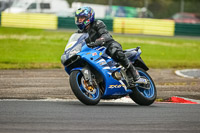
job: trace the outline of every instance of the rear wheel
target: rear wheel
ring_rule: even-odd
[[[144,70],[140,68],[135,68],[137,69],[139,73],[142,78],[146,78],[148,82],[148,84],[146,85],[136,84],[135,88],[133,88],[133,93],[129,95],[131,99],[135,102],[140,105],[145,105],[147,106],[152,104],[155,100],[157,96],[157,93],[155,85],[152,79],[148,73]]]
[[[88,85],[83,76],[81,72],[79,71],[73,71],[70,75],[70,85],[75,96],[83,103],[87,105],[95,105],[99,103],[101,97],[100,88],[96,82],[94,78],[93,80],[93,84],[92,86],[88,86]]]

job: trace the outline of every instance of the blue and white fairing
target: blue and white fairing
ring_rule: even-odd
[[[132,91],[127,90],[127,84],[126,80],[122,78],[120,81],[119,79],[119,81],[113,78],[112,75],[113,72],[116,71],[120,72],[121,68],[120,67],[118,68],[114,65],[116,65],[116,62],[115,62],[105,53],[106,49],[105,47],[96,47],[96,48],[89,50],[91,51],[86,51],[85,53],[81,52],[76,55],[78,55],[82,56],[80,57],[87,62],[99,72],[102,76],[104,80],[105,85],[105,89],[106,88],[103,96],[112,95],[126,95],[127,93],[131,93]],[[84,46],[82,50],[84,51]]]
[[[65,49],[65,51],[61,58],[63,65],[66,60],[70,60],[73,56],[79,56],[81,61],[82,60],[83,60],[89,64],[101,74],[104,80],[104,85],[105,91],[102,97],[102,98],[105,97],[113,95],[126,95],[133,92],[131,91],[133,90],[127,89],[127,83],[125,79],[117,80],[112,77],[112,73],[116,71],[120,72],[121,68],[122,67],[116,67],[117,63],[106,54],[106,49],[107,48],[103,47],[90,48],[86,45],[85,40],[88,36],[89,35],[85,33],[83,34],[78,33],[74,33],[69,40],[69,41]],[[68,74],[75,70],[80,70],[80,72],[83,68],[84,67],[70,68],[65,66],[65,69]],[[135,54],[135,58],[140,55],[140,51],[137,52],[133,54]],[[132,55],[133,53],[130,53],[129,59],[130,58],[134,57]],[[81,66],[82,65],[78,65],[79,61],[77,61],[77,66]],[[134,59],[130,60],[134,61]]]

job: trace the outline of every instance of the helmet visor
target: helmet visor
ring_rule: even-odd
[[[86,16],[75,16],[75,20],[76,24],[80,24],[85,22],[87,18]]]

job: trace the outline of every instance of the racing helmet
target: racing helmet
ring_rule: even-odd
[[[84,30],[86,26],[93,22],[94,22],[95,17],[95,13],[93,9],[90,7],[82,7],[78,9],[77,9],[75,13],[75,23],[80,30]]]

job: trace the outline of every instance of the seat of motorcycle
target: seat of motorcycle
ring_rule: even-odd
[[[136,56],[137,52],[132,50],[131,51],[129,50],[125,50],[123,51],[124,53],[127,57],[127,58],[131,57]]]

